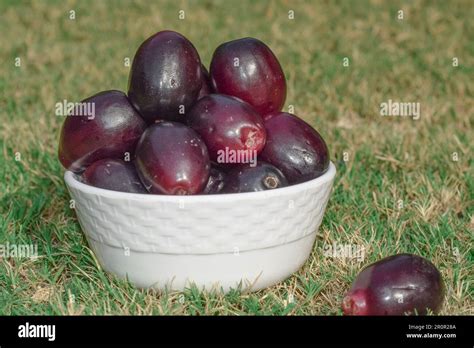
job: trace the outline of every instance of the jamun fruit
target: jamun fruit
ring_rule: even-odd
[[[296,184],[316,178],[326,172],[329,166],[329,155],[327,145],[319,133],[311,126],[296,116],[282,112],[269,118],[265,122],[265,126],[267,133],[267,137],[266,144],[260,156],[262,160],[272,164],[281,170],[290,184]]]
[[[236,166],[229,170],[227,173],[224,187],[222,191],[224,193],[232,193],[251,192],[268,190],[283,187],[288,185],[286,178],[280,170],[274,166],[260,160],[254,167],[248,164]]]
[[[198,134],[190,128],[183,124],[175,122],[162,121],[149,126],[141,137],[137,146],[135,164],[141,180],[149,192],[158,194],[181,195],[197,194],[203,190],[208,182],[210,167],[210,162],[206,146]]]
[[[82,101],[81,105],[88,105],[87,109],[93,110],[93,115],[82,115],[85,108],[75,108],[66,118],[63,124],[60,137],[58,154],[60,161],[65,168],[74,172],[82,172],[87,166],[100,159],[111,158],[124,159],[128,154],[132,156],[136,144],[146,127],[146,123],[132,106],[125,94],[119,91],[112,90],[99,93]]]
[[[137,174],[135,167],[133,163],[115,159],[103,159],[95,162],[86,169],[82,175],[84,182],[90,185],[101,188],[110,190],[137,193],[148,193],[144,186],[142,184]]]
[[[400,315],[411,314],[426,315],[429,309],[436,314],[441,309],[444,297],[444,284],[440,273],[431,262],[419,256],[410,254],[397,254],[383,259],[368,266],[361,271],[355,280],[350,290],[343,299],[342,308],[345,315]]]
[[[262,115],[272,112],[281,110],[286,98],[286,83],[284,74],[279,62],[269,47],[262,42],[254,38],[243,38],[221,44],[215,51],[213,55],[210,67],[210,73],[213,86],[217,93],[225,94],[235,96],[249,103]]]
[[[247,103],[229,96],[217,94],[212,94],[202,98],[196,103],[187,116],[188,125],[200,134],[207,146],[211,159],[219,164],[226,163],[244,163],[256,158],[256,155],[261,152],[265,144],[266,134],[263,121],[259,114]]]
[[[130,72],[128,95],[131,101],[147,122],[151,123],[159,119],[174,121],[184,121],[185,115],[187,111],[197,99],[202,83],[201,62],[197,51],[190,41],[182,35],[173,31],[162,31],[155,34],[142,43],[135,55]]]
[[[215,165],[211,165],[210,173],[207,185],[206,186],[202,193],[205,194],[216,194],[221,192],[224,186],[225,182],[225,173]]]

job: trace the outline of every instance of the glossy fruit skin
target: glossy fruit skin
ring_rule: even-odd
[[[210,167],[210,162],[206,146],[198,134],[184,124],[173,122],[162,121],[152,125],[144,132],[137,146],[135,164],[140,178],[147,190],[152,193],[174,195],[187,195],[200,193],[208,182]]]
[[[265,126],[267,133],[267,139],[265,147],[260,155],[261,159],[274,165],[282,171],[290,184],[295,184],[307,181],[315,178],[326,172],[329,166],[329,154],[327,146],[324,140],[318,132],[308,124],[296,116],[282,112],[267,119]]]
[[[279,115],[281,112],[277,111],[279,112],[272,112],[264,115],[263,118],[264,122],[267,122],[268,121],[275,116]]]
[[[214,93],[208,70],[206,69],[204,65],[201,66],[202,78],[202,85],[198,95],[197,101],[198,100],[210,94]]]
[[[211,165],[210,173],[208,181],[202,193],[205,194],[217,194],[221,192],[224,186],[225,182],[226,174],[220,169],[216,166],[215,165]]]
[[[125,94],[119,91],[112,90],[98,93],[82,101],[84,103],[94,103],[95,113],[94,117],[78,116],[76,108],[66,118],[62,127],[59,144],[58,155],[60,161],[65,168],[77,173],[82,171],[89,165],[98,160],[106,158],[112,158],[125,159],[127,151],[132,157],[135,146],[146,127],[146,123],[132,106]]]
[[[201,62],[197,51],[190,41],[180,34],[173,31],[162,31],[155,34],[142,43],[135,55],[130,72],[129,81],[128,95],[132,103],[147,122],[151,123],[159,119],[184,122],[185,114],[197,99],[202,82]],[[184,106],[184,110],[180,110],[180,105]]]
[[[436,314],[441,309],[444,297],[444,284],[440,273],[431,262],[419,256],[410,254],[397,254],[383,259],[364,268],[356,278],[350,290],[343,299],[342,308],[345,315],[397,315],[414,314],[423,315],[427,314],[427,307]]]
[[[243,38],[221,44],[215,51],[213,55],[210,67],[210,74],[213,85],[217,93],[225,94],[235,96],[249,103],[262,115],[272,112],[280,111],[286,99],[286,82],[284,74],[279,62],[269,47],[262,42],[254,38]],[[238,58],[238,66],[235,66],[236,60]]]
[[[136,193],[148,193],[139,178],[133,163],[115,159],[103,159],[93,163],[86,169],[82,175],[84,182],[90,185],[101,188],[116,191]]]
[[[202,137],[207,146],[211,160],[221,164],[226,162],[225,156],[221,156],[226,150],[234,152],[241,151],[249,158],[253,158],[261,152],[265,144],[266,138],[266,133],[263,121],[260,116],[249,104],[229,96],[217,94],[211,94],[199,100],[190,111],[187,116],[187,123],[192,128]]]
[[[236,193],[261,191],[283,187],[288,185],[286,178],[280,170],[271,164],[260,161],[253,167],[247,164],[243,165],[238,165],[229,170],[227,173],[224,187],[222,191],[224,193]]]

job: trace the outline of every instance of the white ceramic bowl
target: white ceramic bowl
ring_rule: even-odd
[[[228,291],[239,286],[248,291],[255,291],[272,285],[283,280],[301,267],[309,256],[329,198],[336,170],[331,162],[328,171],[318,178],[300,184],[267,191],[234,194],[175,196],[125,193],[97,188],[80,182],[72,172],[67,171],[64,176],[67,187],[74,201],[78,219],[93,251],[104,269],[142,288],[154,287],[181,290],[193,283],[200,288]]]

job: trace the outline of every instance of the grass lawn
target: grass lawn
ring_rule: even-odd
[[[442,272],[447,288],[446,302],[441,314],[474,314],[473,255],[474,203],[473,149],[474,95],[474,8],[470,1],[213,1],[25,1],[1,0],[0,5],[0,96],[0,244],[37,244],[39,257],[35,259],[0,258],[0,314],[202,314],[341,315],[340,302],[360,268],[388,255],[403,252],[416,253],[431,260]],[[57,140],[63,118],[55,116],[55,102],[79,101],[102,90],[113,89],[126,90],[129,69],[124,62],[148,36],[162,29],[172,29],[182,33],[194,43],[207,66],[214,48],[222,42],[246,36],[256,37],[267,43],[279,58],[288,80],[288,94],[285,110],[292,104],[295,113],[313,125],[325,138],[338,172],[333,192],[313,251],[305,266],[284,282],[256,293],[242,293],[236,290],[226,295],[189,289],[183,293],[160,293],[136,289],[125,281],[118,280],[101,270],[87,244],[74,213],[69,207],[69,197],[62,178],[63,170],[57,159]],[[389,100],[421,103],[421,117],[417,120],[407,117],[381,117],[380,104]],[[365,258],[334,258],[324,254],[325,249],[334,243],[365,249]],[[185,19],[178,19],[179,10],[185,10]],[[344,57],[349,58],[349,66],[343,66]],[[287,18],[290,10],[294,11],[294,19]],[[403,19],[398,19],[398,10],[403,10]],[[70,19],[71,10],[75,10],[75,19]],[[455,56],[459,66],[453,66]]]

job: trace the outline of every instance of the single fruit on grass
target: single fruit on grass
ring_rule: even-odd
[[[174,121],[184,121],[185,113],[197,99],[202,83],[201,62],[197,51],[190,41],[180,34],[173,31],[161,31],[150,37],[140,46],[135,55],[130,72],[128,95],[131,101],[147,122],[151,123],[158,119],[162,119]]]
[[[230,193],[251,192],[268,190],[286,186],[288,185],[286,178],[280,170],[274,166],[260,160],[254,167],[248,164],[236,166],[229,170],[226,176],[224,187],[222,191],[224,193]]]
[[[243,38],[222,44],[216,49],[213,55],[210,67],[210,73],[212,82],[216,92],[229,95],[235,96],[249,103],[262,115],[272,112],[281,110],[286,98],[286,83],[283,71],[277,59],[269,47],[262,42],[254,38]]]
[[[85,183],[97,187],[110,190],[135,193],[148,193],[144,186],[142,184],[132,163],[116,159],[101,159],[103,160],[96,161],[85,170],[82,176]]]
[[[204,65],[201,66],[202,78],[202,85],[197,99],[199,100],[203,97],[213,93],[213,89],[208,71],[207,70]]]
[[[81,172],[89,165],[98,160],[108,158],[114,158],[125,159],[128,153],[132,156],[136,144],[146,127],[146,123],[132,106],[125,94],[119,91],[110,90],[99,93],[82,101],[82,107],[77,106],[66,118],[63,124],[60,137],[58,154],[60,161],[65,168],[74,172]],[[86,109],[93,111],[93,115],[83,115]]]
[[[397,315],[412,314],[425,315],[430,310],[436,314],[441,309],[444,297],[444,284],[440,273],[432,263],[420,256],[409,254],[400,254],[385,258],[364,268],[356,278],[350,290],[343,299],[342,308],[345,315]]]
[[[202,193],[207,194],[216,194],[221,192],[224,186],[225,182],[225,173],[214,165],[211,165],[210,173],[209,178],[207,184]]]
[[[158,194],[181,195],[187,195],[200,193],[208,182],[210,167],[210,161],[205,144],[196,132],[181,123],[163,121],[152,125],[144,132],[137,145],[135,165],[141,180],[149,192]]]
[[[272,164],[281,170],[290,184],[296,184],[316,178],[326,172],[329,166],[329,155],[327,146],[324,140],[318,132],[308,124],[296,116],[288,113],[281,112],[269,118],[265,122],[265,126],[267,133],[267,139],[265,147],[260,155],[261,159]]]
[[[232,97],[218,94],[211,94],[200,99],[189,112],[187,116],[188,125],[200,134],[206,144],[209,151],[210,158],[214,161],[220,164],[227,163],[247,163],[256,159],[257,154],[261,152],[265,144],[266,134],[263,121],[259,114],[247,103]]]

